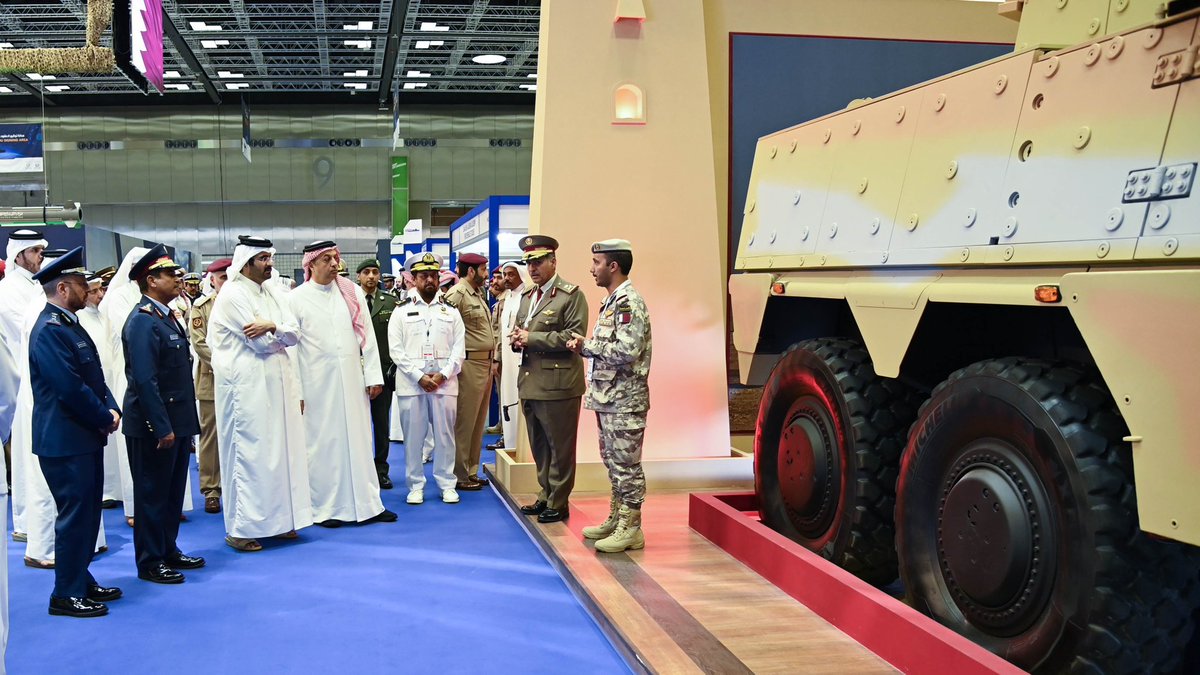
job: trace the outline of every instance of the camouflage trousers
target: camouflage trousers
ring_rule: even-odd
[[[646,487],[641,461],[646,419],[646,413],[616,413],[596,412],[599,431],[601,459],[608,470],[613,492],[625,506],[640,509],[644,499]]]

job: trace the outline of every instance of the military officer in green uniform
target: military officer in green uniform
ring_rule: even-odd
[[[457,267],[459,280],[453,288],[443,294],[443,301],[459,311],[465,330],[465,359],[458,377],[457,414],[455,424],[456,459],[454,468],[458,491],[479,491],[489,482],[478,475],[489,397],[498,359],[495,352],[496,341],[488,305],[483,290],[487,277],[487,259],[479,254],[465,253],[458,257]]]
[[[379,352],[384,380],[383,391],[370,402],[370,409],[373,431],[375,465],[381,489],[393,489],[393,484],[389,476],[389,463],[391,406],[395,387],[395,369],[388,349],[382,347]],[[380,262],[371,258],[359,264],[356,269],[359,285],[366,296],[373,328],[379,345],[388,345],[388,324],[397,305],[397,296],[380,289]]]
[[[530,289],[522,294],[512,341],[512,348],[522,352],[518,389],[541,490],[535,503],[520,507],[524,514],[537,516],[540,523],[559,522],[569,516],[569,495],[574,485],[578,420],[581,400],[585,388],[582,358],[566,346],[581,331],[588,311],[586,299],[578,287],[559,277],[556,270],[557,241],[549,236],[531,235],[521,239],[524,260],[533,283]]]
[[[228,277],[228,269],[233,262],[229,257],[212,261],[207,270],[214,293],[202,296],[193,304],[189,314],[189,338],[198,358],[195,386],[199,409],[201,432],[197,455],[201,491],[205,498],[205,512],[218,513],[221,507],[221,493],[219,456],[217,438],[214,376],[211,361],[212,352],[207,340],[209,320],[216,297]]]
[[[596,413],[602,459],[608,471],[612,489],[609,516],[602,524],[582,529],[585,538],[597,540],[596,551],[615,552],[645,547],[641,525],[641,510],[645,493],[645,480],[641,462],[642,447],[649,404],[648,376],[651,362],[652,346],[650,319],[644,300],[628,279],[633,261],[632,245],[626,240],[612,239],[593,243],[591,272],[597,285],[606,289],[609,294],[602,304],[590,339],[576,333],[568,344],[570,349],[591,360],[584,406]]]

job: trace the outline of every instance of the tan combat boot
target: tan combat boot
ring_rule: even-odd
[[[588,539],[598,540],[609,536],[618,526],[620,501],[614,494],[610,501],[610,511],[607,518],[602,524],[595,526],[585,527],[582,531],[583,536]]]
[[[645,544],[644,537],[641,527],[641,509],[634,509],[622,504],[620,508],[618,524],[614,532],[606,538],[596,542],[595,547],[597,551],[609,553],[620,552],[629,549],[642,549]]]

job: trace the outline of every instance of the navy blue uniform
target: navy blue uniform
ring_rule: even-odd
[[[199,427],[188,337],[170,312],[165,312],[152,300],[143,295],[139,304],[127,319],[122,332],[128,387],[125,395],[122,431],[126,437],[134,488],[134,543],[138,570],[144,571],[178,557],[180,553],[176,543],[189,463],[190,444]],[[158,440],[175,433],[174,444],[159,449]]]
[[[33,412],[32,445],[58,509],[55,527],[55,576],[54,597],[86,598],[89,586],[96,583],[88,569],[94,551],[96,534],[100,525],[103,478],[103,450],[108,429],[113,424],[112,411],[120,411],[105,382],[96,346],[72,314],[52,304],[47,304],[37,319],[29,340],[30,381],[34,399]]]

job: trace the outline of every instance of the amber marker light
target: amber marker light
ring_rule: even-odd
[[[1034,288],[1034,296],[1037,301],[1043,303],[1057,303],[1061,301],[1061,294],[1058,285],[1040,285]]]
[[[773,295],[783,295],[785,292],[785,283],[781,281],[777,281],[772,284],[772,288],[771,290]]]

